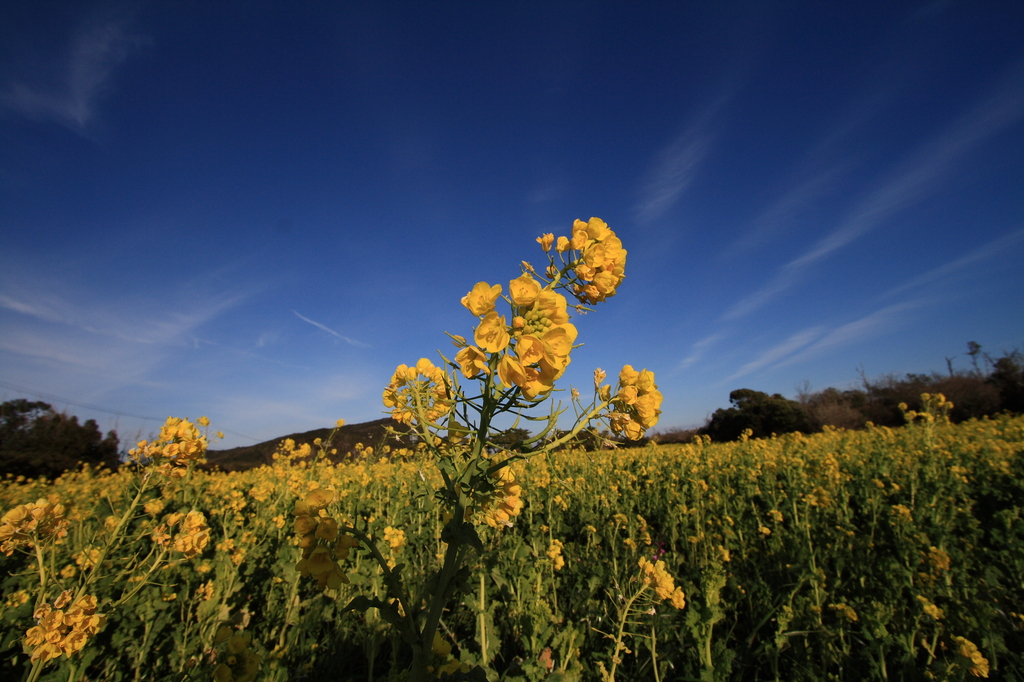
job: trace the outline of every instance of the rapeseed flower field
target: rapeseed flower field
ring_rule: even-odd
[[[975,676],[1018,680],[1024,669],[1024,418],[1010,416],[955,425],[940,423],[758,440],[588,452],[566,449],[516,466],[522,505],[512,527],[479,526],[483,551],[467,562],[462,594],[441,617],[445,657],[502,671],[505,679],[597,679],[617,666],[617,679],[964,679]],[[293,458],[285,447],[274,465],[237,473],[198,472],[147,489],[126,522],[125,540],[99,557],[139,484],[134,473],[77,472],[51,482],[6,480],[0,488],[3,542],[2,663],[5,679],[17,679],[33,657],[52,659],[40,679],[209,679],[246,679],[246,666],[260,656],[259,679],[384,679],[407,663],[407,654],[378,611],[342,612],[354,595],[386,596],[382,572],[366,551],[353,546],[334,552],[341,581],[305,579],[300,563],[309,522],[293,513],[297,504],[324,489],[311,487],[309,458]],[[417,590],[422,590],[443,551],[444,510],[433,495],[442,478],[423,450],[387,450],[377,457],[317,466],[316,479],[332,491],[330,519],[355,524],[380,544]],[[616,652],[620,608],[646,581],[655,587],[633,607]],[[46,547],[47,597],[39,602],[38,546]],[[225,643],[243,634],[249,655],[228,654]],[[93,570],[99,576],[75,605],[70,600]],[[324,541],[331,542],[337,527],[319,516]],[[116,607],[132,591],[129,608]]]
[[[154,442],[141,441],[117,473],[84,469],[51,481],[8,478],[0,482],[0,669],[5,679],[42,680],[408,680],[936,680],[1024,678],[1024,416],[951,424],[943,395],[922,396],[922,410],[906,413],[906,427],[800,434],[722,444],[698,437],[693,444],[584,451],[574,446],[579,435],[602,424],[621,437],[636,441],[657,424],[662,399],[653,372],[623,366],[614,388],[596,368],[590,402],[575,388],[568,392],[574,416],[568,429],[553,389],[569,363],[579,335],[569,316],[609,302],[625,279],[626,250],[604,220],[574,222],[571,237],[539,236],[548,266],[536,269],[526,261],[508,287],[479,281],[461,301],[476,323],[470,338],[450,333],[456,355],[397,367],[381,398],[394,420],[413,428],[415,448],[368,444],[338,462],[329,437],[311,447],[283,441],[271,465],[232,474],[202,469],[210,421],[169,418]],[[539,432],[512,451],[502,448],[494,419],[503,413],[538,423]]]

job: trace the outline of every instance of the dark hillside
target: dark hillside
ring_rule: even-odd
[[[209,450],[207,454],[208,466],[226,471],[242,471],[272,463],[272,456],[282,442],[287,439],[292,439],[297,447],[308,443],[316,453],[314,439],[327,439],[333,428],[323,428],[305,432],[291,434],[253,445],[222,450]],[[330,447],[337,450],[337,455],[330,459],[340,461],[349,457],[357,444],[373,447],[376,452],[385,445],[408,447],[412,444],[410,435],[403,436],[401,441],[387,434],[386,427],[390,427],[400,432],[408,432],[410,428],[389,418],[374,421],[343,426],[334,437]]]

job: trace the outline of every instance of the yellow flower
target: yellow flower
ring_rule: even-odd
[[[552,562],[553,569],[557,571],[562,569],[565,564],[565,560],[562,554],[563,545],[558,539],[553,539],[547,551],[547,556]]]
[[[499,353],[507,347],[510,341],[510,337],[504,316],[499,316],[496,312],[492,311],[485,315],[476,329],[474,335],[475,343],[484,351],[490,353]]]
[[[330,571],[334,567],[334,562],[330,555],[330,551],[324,547],[316,547],[311,553],[309,557],[301,560],[296,564],[295,568],[305,576],[310,575],[317,577]]]
[[[314,536],[318,539],[323,539],[332,542],[337,539],[339,532],[339,524],[334,518],[328,517],[320,519]]]
[[[482,372],[486,374],[490,373],[486,355],[480,349],[475,346],[466,346],[459,351],[455,357],[456,362],[460,365],[463,375],[467,378],[471,378]]]
[[[501,285],[490,285],[485,282],[478,282],[468,294],[462,298],[461,303],[474,315],[478,317],[485,315],[494,310],[495,303],[502,290]]]
[[[542,247],[545,252],[549,252],[554,241],[554,235],[551,233],[547,233],[536,239],[536,240]]]
[[[527,380],[526,384],[520,387],[524,397],[529,400],[535,400],[539,397],[549,392],[553,389],[553,378],[544,374],[542,371],[531,368],[526,369]]]
[[[306,515],[301,515],[296,517],[294,524],[294,531],[299,535],[306,535],[315,531],[318,524],[317,518]]]
[[[497,369],[498,376],[501,381],[506,387],[510,388],[514,385],[521,388],[527,385],[530,380],[522,363],[506,354],[502,356]]]
[[[625,386],[630,386],[635,385],[639,377],[639,372],[635,371],[632,366],[627,364],[620,370],[619,381],[620,385]]]
[[[435,631],[432,646],[432,650],[435,655],[446,659],[451,653],[451,644],[444,640],[439,633]]]
[[[608,228],[606,223],[599,218],[591,217],[585,227],[590,238],[596,241],[600,242],[615,234]]]
[[[539,297],[541,290],[540,284],[527,273],[515,279],[511,280],[509,290],[512,301],[515,305],[520,307],[531,306]]]
[[[227,647],[227,651],[232,654],[239,654],[245,651],[248,647],[251,641],[251,633],[244,632],[242,633],[232,635],[228,640]]]
[[[527,336],[522,336],[516,343],[515,350],[517,355],[524,366],[529,366],[539,363],[545,354],[545,348],[542,340],[536,336],[531,335]]]
[[[646,369],[638,372],[626,364],[620,372],[618,393],[610,399],[614,410],[607,415],[613,432],[624,435],[631,440],[642,438],[646,430],[657,424],[661,412],[660,408],[663,398],[654,381],[654,374]]]
[[[406,540],[405,534],[403,530],[387,526],[384,531],[384,539],[393,551],[397,551],[405,544]]]
[[[915,598],[922,603],[922,608],[925,613],[936,621],[944,618],[944,611],[925,597],[921,595],[919,595]]]
[[[955,636],[951,639],[958,643],[957,654],[970,661],[972,666],[969,669],[970,674],[977,677],[988,677],[989,669],[989,662],[981,653],[976,645],[970,641],[960,636]]]
[[[672,576],[667,572],[664,560],[653,563],[641,556],[638,563],[642,572],[642,579],[644,583],[653,587],[655,592],[655,598],[659,601],[668,599],[674,608],[681,609],[685,607],[685,596],[681,588],[676,587]]]
[[[383,393],[382,399],[385,406],[392,409],[392,418],[403,423],[412,424],[417,417],[412,410],[417,401],[413,399],[413,392],[417,392],[427,420],[433,423],[450,410],[451,404],[448,396],[447,377],[444,371],[436,367],[427,358],[421,358],[413,368],[402,364],[397,367],[390,383]]]
[[[573,272],[576,278],[574,293],[579,300],[584,303],[594,304],[615,295],[618,286],[623,280],[627,253],[619,239],[606,223],[598,218],[593,218],[587,223],[577,220],[573,228],[573,240],[568,244],[571,248],[582,251],[582,258],[575,263]]]
[[[479,501],[480,509],[483,513],[483,521],[492,528],[500,525],[511,526],[511,518],[518,515],[523,507],[521,486],[517,483],[514,475],[510,467],[506,466],[491,475],[496,480],[496,488],[486,496],[475,496]]]
[[[34,546],[33,536],[42,541],[49,539],[59,539],[67,536],[69,524],[64,518],[65,509],[63,505],[41,497],[37,502],[18,506],[6,512],[0,521],[0,551],[10,557],[18,545],[24,544],[30,548]]]

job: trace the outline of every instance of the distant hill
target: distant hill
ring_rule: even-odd
[[[326,439],[333,429],[331,427],[283,436],[254,445],[221,450],[207,450],[208,467],[228,471],[243,471],[273,462],[272,456],[282,442],[287,439],[292,439],[297,447],[308,443],[316,453],[316,449],[313,443],[316,438]],[[393,435],[389,442],[386,427],[390,427],[399,432],[409,433],[410,428],[387,417],[374,421],[342,426],[330,445],[338,454],[330,459],[340,461],[349,457],[357,444],[374,447],[377,452],[385,444],[402,447],[410,447],[411,440],[409,436],[403,436],[402,442],[396,441]]]

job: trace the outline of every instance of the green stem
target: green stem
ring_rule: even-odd
[[[605,682],[614,682],[616,669],[620,661],[619,653],[624,647],[622,642],[625,632],[625,628],[632,606],[636,601],[644,592],[647,586],[643,585],[639,591],[629,598],[624,606],[621,610],[621,616],[619,620],[617,633],[614,640],[615,646],[613,651],[611,667]]]

